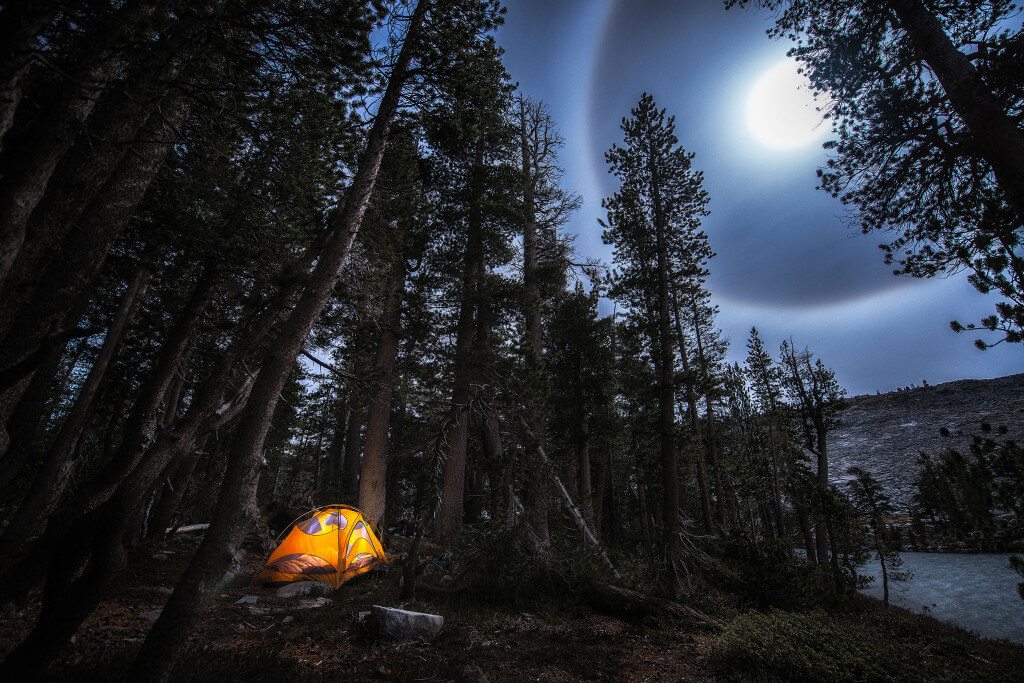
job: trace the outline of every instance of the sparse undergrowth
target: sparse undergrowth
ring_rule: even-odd
[[[272,592],[248,587],[245,577],[229,587],[208,607],[177,673],[178,680],[279,680],[342,678],[349,680],[479,680],[482,672],[491,681],[518,680],[567,681],[598,680],[1012,680],[1024,666],[1024,647],[984,640],[930,618],[896,609],[886,610],[874,601],[859,598],[826,612],[742,611],[723,602],[715,616],[726,623],[722,633],[713,633],[692,623],[645,619],[626,620],[595,613],[570,595],[537,590],[533,598],[476,594],[434,595],[423,593],[404,607],[442,614],[447,621],[441,637],[434,643],[384,645],[364,641],[351,626],[356,612],[372,604],[399,605],[397,584],[392,575],[367,577],[344,585],[326,605],[278,598]],[[136,554],[129,575],[112,592],[80,632],[70,652],[50,671],[54,680],[116,680],[122,677],[151,623],[142,614],[161,607],[195,546],[180,542],[162,549],[172,550],[168,560],[151,559],[154,549]],[[0,651],[6,652],[29,627],[36,604],[0,624]],[[256,605],[234,604],[246,593],[259,596]],[[254,572],[259,558],[250,557],[244,569]]]

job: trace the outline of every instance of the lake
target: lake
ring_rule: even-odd
[[[1024,644],[1024,604],[1016,590],[1016,584],[1024,579],[1008,567],[1008,554],[975,554],[906,552],[901,554],[904,562],[904,569],[912,572],[913,576],[907,583],[890,583],[890,603],[918,612],[927,612],[939,619],[958,624],[983,636],[1006,639]],[[882,589],[878,563],[866,564],[860,571],[866,575],[875,576],[875,581],[862,593],[882,600]]]

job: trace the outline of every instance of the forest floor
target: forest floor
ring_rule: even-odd
[[[399,605],[397,584],[389,577],[368,576],[349,583],[329,598],[278,598],[273,591],[247,586],[260,561],[252,552],[238,580],[224,587],[206,610],[177,673],[180,680],[304,680],[315,679],[432,681],[731,680],[1015,680],[1024,669],[1024,646],[978,638],[958,628],[863,598],[827,613],[740,612],[718,615],[726,624],[724,632],[714,633],[692,624],[624,620],[595,613],[578,601],[534,601],[529,609],[459,597],[425,598]],[[195,548],[195,540],[179,539],[136,552],[125,575],[79,632],[72,646],[50,671],[54,680],[115,680],[123,678],[130,661]],[[442,614],[446,621],[441,636],[432,643],[383,644],[366,641],[353,626],[355,615],[374,603]],[[38,603],[0,619],[0,653],[6,653],[31,626]],[[244,596],[257,596],[256,604],[236,604]]]

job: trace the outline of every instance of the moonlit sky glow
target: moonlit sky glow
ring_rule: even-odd
[[[785,53],[788,46],[764,35],[772,16],[760,11],[724,10],[719,0],[508,0],[508,15],[497,39],[506,51],[505,65],[526,95],[546,101],[567,143],[562,152],[565,187],[582,195],[584,206],[567,227],[582,254],[611,262],[611,251],[600,238],[601,199],[616,189],[603,161],[604,152],[622,137],[617,126],[645,89],[675,116],[681,145],[696,154],[695,167],[704,171],[712,215],[703,224],[718,255],[710,264],[712,297],[722,310],[717,321],[731,341],[730,360],[743,361],[748,328],[756,324],[772,350],[790,334],[799,346],[809,345],[837,374],[851,394],[882,392],[926,380],[932,384],[969,377],[992,377],[1024,371],[1024,348],[1004,344],[985,353],[974,349],[971,336],[951,333],[949,320],[974,321],[991,312],[995,299],[978,294],[960,275],[930,280],[897,279],[883,262],[877,245],[886,239],[884,234],[861,235],[849,210],[817,188],[816,170],[827,158],[820,144],[829,138],[830,126],[806,99],[810,94]]]
[[[828,126],[817,106],[808,80],[799,70],[797,62],[791,59],[785,59],[767,69],[752,87],[746,101],[746,121],[750,135],[760,143],[770,148],[783,150],[802,147],[816,140],[829,130]]]

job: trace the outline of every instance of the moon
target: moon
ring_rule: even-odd
[[[790,150],[806,146],[823,135],[827,130],[822,113],[816,110],[816,103],[809,80],[799,72],[797,63],[790,58],[774,65],[761,76],[750,91],[746,107],[746,117],[748,129],[751,135],[764,146],[778,150]]]

